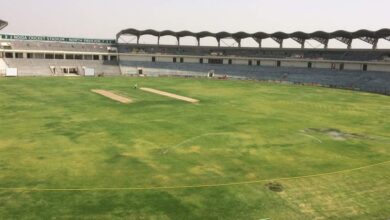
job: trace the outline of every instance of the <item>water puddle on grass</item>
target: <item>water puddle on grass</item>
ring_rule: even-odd
[[[365,135],[354,133],[352,133],[344,132],[338,129],[330,128],[308,128],[303,130],[304,133],[313,134],[313,133],[322,134],[329,136],[331,139],[339,141],[342,141],[354,139],[371,139],[371,138]]]

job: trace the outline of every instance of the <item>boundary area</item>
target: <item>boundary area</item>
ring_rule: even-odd
[[[206,188],[217,187],[230,186],[245,185],[261,183],[266,182],[281,181],[285,181],[297,179],[301,179],[315,177],[325,176],[346,173],[365,169],[390,163],[390,161],[386,161],[384,162],[378,163],[356,168],[348,169],[344,170],[325,173],[316,174],[300,176],[292,177],[286,177],[270,179],[266,179],[249,181],[236,182],[216,184],[191,185],[173,186],[161,186],[139,187],[127,187],[97,188],[99,187],[93,188],[22,188],[24,187],[16,188],[12,188],[0,187],[0,191],[17,191],[24,192],[28,191],[32,192],[55,191],[132,191],[155,190],[168,190],[187,189]]]

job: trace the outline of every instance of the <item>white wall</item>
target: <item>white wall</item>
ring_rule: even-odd
[[[228,65],[230,59],[232,60],[232,65],[248,65],[248,61],[252,60],[252,66],[256,66],[258,60],[260,60],[262,66],[277,67],[277,60],[281,61],[281,67],[304,68],[308,68],[308,63],[312,61],[312,68],[331,69],[333,62],[335,65],[335,69],[339,71],[341,63],[344,63],[344,69],[347,70],[358,70],[358,71],[363,69],[363,63],[347,62],[340,62],[308,60],[296,60],[276,59],[245,59],[234,57],[230,58],[221,58],[224,65]],[[173,63],[173,58],[176,57],[178,63],[180,63],[180,58],[182,57],[184,59],[184,63],[198,63],[201,57],[172,56],[168,56],[154,55],[156,62],[164,62]],[[140,54],[141,55],[133,55],[131,56],[121,55],[120,58],[123,61],[133,61],[152,62],[152,56]],[[390,72],[390,62],[387,64],[375,64],[368,63],[368,71],[381,71]],[[203,57],[203,63],[206,64],[208,63],[208,58]]]
[[[0,75],[5,75],[5,72],[8,67],[8,66],[2,58],[0,58]]]
[[[248,60],[242,59],[233,59],[232,62],[232,64],[241,65],[248,65]]]
[[[304,68],[308,67],[308,61],[299,61],[301,62],[295,61],[281,61],[281,66],[284,67],[295,67]]]
[[[261,60],[261,66],[276,66],[276,61],[272,60]]]
[[[201,58],[194,58],[190,57],[192,58],[188,57],[189,58],[185,57],[184,59],[184,63],[199,63],[199,59]],[[177,60],[180,61],[180,58]]]
[[[385,65],[375,64],[368,64],[368,71],[379,71],[390,72],[390,63]]]
[[[349,63],[345,63],[344,68],[346,70],[362,70],[362,64]]]
[[[332,64],[328,62],[313,62],[313,66],[311,67],[316,68],[327,69],[331,69],[331,66]]]
[[[173,62],[173,57],[158,57],[157,55],[156,60],[158,62]],[[177,61],[181,61],[178,59],[177,57]]]
[[[136,55],[138,56],[122,56],[124,55],[120,56],[120,59],[124,61],[150,61],[150,62],[152,61],[152,57],[148,56],[138,55],[140,56]]]

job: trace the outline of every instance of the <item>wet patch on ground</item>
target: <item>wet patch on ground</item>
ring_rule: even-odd
[[[282,192],[284,189],[283,185],[281,183],[275,182],[270,182],[266,184],[265,183],[265,187],[274,192]]]
[[[308,128],[303,130],[304,133],[313,134],[313,133],[322,134],[329,136],[331,139],[341,141],[355,139],[371,139],[371,138],[365,135],[354,133],[350,133],[342,131],[338,129],[332,128]]]

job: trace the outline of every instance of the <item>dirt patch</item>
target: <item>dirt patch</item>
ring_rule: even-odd
[[[277,182],[270,182],[264,185],[270,190],[276,192],[282,192],[284,189],[283,185]]]
[[[92,92],[96,93],[111,99],[117,101],[121,103],[126,104],[132,103],[132,100],[126,97],[118,95],[112,92],[104,90],[92,90]]]
[[[200,100],[193,99],[188,97],[182,96],[175,94],[162,91],[149,88],[139,88],[143,91],[144,91],[160,95],[184,101],[192,103],[198,103],[199,101]]]
[[[332,139],[341,141],[349,139],[362,139],[362,138],[366,139],[369,137],[359,134],[353,133],[349,133],[341,131],[337,129],[331,128],[308,128],[303,131],[306,133],[320,133],[328,135]]]

